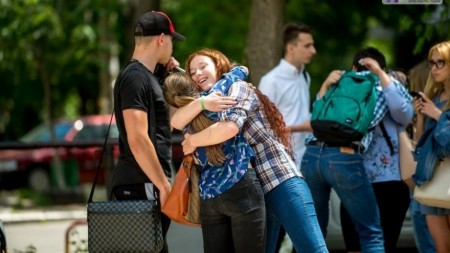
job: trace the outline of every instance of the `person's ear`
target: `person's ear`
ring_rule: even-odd
[[[165,35],[166,34],[162,33],[158,36],[158,44],[163,45],[164,43],[164,39]]]
[[[292,43],[287,43],[286,47],[286,51],[289,53],[291,53],[294,47],[294,44]]]

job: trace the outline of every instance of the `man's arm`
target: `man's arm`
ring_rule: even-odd
[[[140,167],[151,181],[153,182],[160,192],[160,197],[161,205],[165,205],[164,204],[171,189],[170,183],[166,177],[160,164],[157,156],[155,148],[148,135],[147,130],[148,130],[147,113],[144,111],[133,109],[127,109],[123,111],[124,122],[127,134],[128,143],[132,153]]]

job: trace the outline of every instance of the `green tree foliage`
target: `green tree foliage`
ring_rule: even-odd
[[[235,3],[228,1],[219,1],[215,0],[211,1],[200,2],[196,0],[166,0],[161,3],[161,8],[170,15],[177,31],[186,36],[186,41],[174,43],[174,55],[179,61],[184,68],[184,62],[189,54],[200,48],[214,48],[223,52],[234,61],[245,63],[246,59],[245,48],[247,40],[249,15],[252,0],[243,0]]]
[[[312,76],[312,97],[316,92],[330,71],[334,69],[347,69],[351,67],[352,58],[355,52],[363,47],[370,46],[378,47],[387,56],[388,68],[399,67],[407,70],[426,57],[429,47],[438,42],[448,39],[450,28],[449,24],[450,12],[448,5],[448,0],[442,5],[384,5],[381,0],[377,1],[361,1],[357,0],[337,1],[324,1],[304,0],[300,1],[288,1],[286,9],[286,20],[306,23],[313,28],[317,54],[313,61],[307,68]]]
[[[1,105],[4,118],[8,119],[9,112],[8,109],[13,107],[19,115],[25,115],[31,122],[36,116],[32,108],[42,108],[44,101],[39,102],[35,99],[44,97],[44,90],[48,91],[51,87],[44,87],[44,80],[48,83],[52,82],[52,78],[48,76],[49,69],[45,68],[44,73],[40,73],[51,59],[44,63],[45,47],[57,42],[60,40],[62,32],[58,18],[51,9],[44,5],[37,5],[31,1],[2,1],[0,9],[2,26],[0,35],[2,43],[1,58],[0,64],[1,68],[2,76],[9,75],[5,82],[7,96],[3,97]],[[18,117],[14,117],[10,117],[13,122]],[[41,89],[34,89],[37,85]],[[22,103],[25,101],[30,101],[30,103]],[[27,23],[22,21],[27,19]],[[13,105],[8,108],[7,105]]]
[[[0,127],[0,134],[4,134],[6,139],[15,139],[30,127],[42,121],[51,122],[54,117],[73,117],[78,114],[98,113],[97,99],[99,91],[98,79],[99,72],[105,64],[101,62],[102,58],[97,57],[102,50],[102,45],[98,43],[98,34],[97,21],[102,12],[114,13],[121,3],[117,1],[108,4],[108,9],[100,9],[104,1],[100,1],[24,0],[1,0],[0,5],[0,22],[2,26],[0,30],[0,74],[4,91],[0,96],[0,126],[4,126],[4,132]]]

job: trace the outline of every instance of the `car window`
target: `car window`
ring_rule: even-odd
[[[19,139],[20,141],[27,142],[47,142],[51,141],[51,135],[49,129],[46,125],[42,124],[34,128]],[[55,140],[58,141],[63,141],[65,136],[69,131],[73,125],[69,122],[66,123],[57,123],[54,127]]]
[[[109,138],[119,138],[119,131],[116,124],[112,124],[114,125],[111,125],[109,136]]]
[[[108,125],[86,125],[74,136],[74,141],[87,140],[104,140],[107,131]],[[111,125],[110,133],[109,134],[109,138],[118,138],[118,130],[116,125]]]

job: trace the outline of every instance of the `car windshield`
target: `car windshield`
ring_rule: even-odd
[[[19,140],[25,142],[50,142],[51,140],[50,128],[45,125],[46,124],[41,124],[30,131],[20,138]],[[71,128],[72,127],[72,123],[68,122],[63,122],[65,123],[59,123],[55,124],[53,128],[55,136],[55,141],[63,141],[65,136]]]

